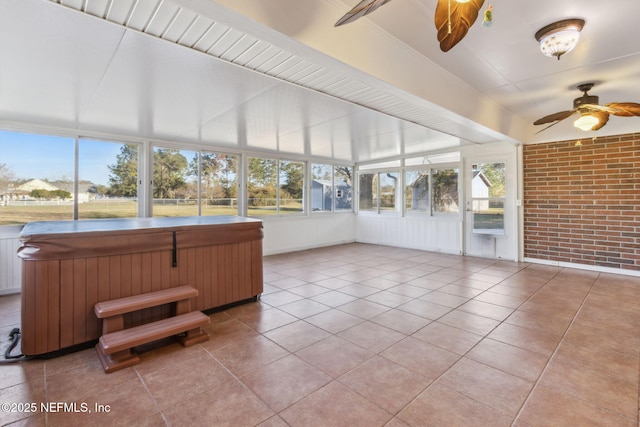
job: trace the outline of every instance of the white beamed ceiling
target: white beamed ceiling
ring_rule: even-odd
[[[6,126],[33,126],[190,143],[233,150],[274,152],[297,156],[312,156],[342,162],[370,162],[498,141],[514,143],[541,142],[530,123],[541,115],[569,108],[575,93],[567,85],[571,79],[605,81],[597,91],[603,101],[639,101],[636,38],[617,46],[608,57],[605,42],[595,48],[591,65],[584,64],[588,42],[582,42],[573,57],[556,64],[523,44],[531,29],[549,17],[517,21],[520,11],[514,4],[496,4],[496,23],[491,33],[473,27],[468,38],[446,55],[438,52],[429,27],[436,0],[406,0],[390,3],[369,17],[336,29],[332,23],[357,1],[315,0],[303,6],[296,0],[14,0],[3,3],[0,19],[0,122]],[[586,0],[580,3],[586,14],[606,21],[619,11],[604,12],[600,2]],[[614,119],[604,129],[608,131],[638,129],[636,119]],[[543,137],[575,137],[569,123],[552,128]],[[633,10],[638,9],[637,0],[620,0]],[[619,90],[623,85],[632,96],[622,99]],[[609,88],[615,99],[606,99]],[[492,40],[485,54],[486,39]],[[589,17],[587,26],[596,26]]]
[[[357,77],[362,74],[327,57],[328,66],[277,46],[259,37],[260,26],[213,2],[192,2],[193,10],[170,0],[95,0],[50,2],[41,0],[12,1],[0,18],[1,37],[0,48],[9,55],[0,73],[5,86],[0,103],[0,111],[5,122],[27,123],[93,132],[196,143],[224,147],[305,155],[348,162],[362,162],[497,140],[498,135],[478,132],[443,119],[417,102],[413,104],[400,94],[378,88]],[[258,27],[257,36],[238,27]]]

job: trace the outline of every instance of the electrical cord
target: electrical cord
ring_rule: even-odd
[[[4,353],[5,360],[0,360],[0,364],[8,363],[12,363],[27,360],[31,358],[26,356],[21,353],[17,355],[11,355],[11,353],[18,344],[21,337],[20,328],[13,328],[9,335],[11,343]]]

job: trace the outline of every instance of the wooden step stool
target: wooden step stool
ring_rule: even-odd
[[[191,311],[190,299],[198,295],[198,290],[189,286],[180,286],[173,288],[96,303],[94,307],[94,311],[97,317],[103,319],[102,328],[102,334],[96,346],[96,350],[105,372],[109,373],[138,363],[140,359],[132,349],[137,346],[174,335],[186,333],[178,339],[184,347],[209,340],[208,334],[202,331],[201,327],[209,324],[210,320],[208,316],[199,311]],[[124,324],[124,314],[169,303],[173,304],[172,317],[125,329]]]

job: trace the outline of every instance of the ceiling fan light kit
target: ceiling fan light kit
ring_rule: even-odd
[[[592,130],[595,126],[599,124],[599,119],[587,112],[586,113],[582,113],[580,117],[574,122],[574,126],[583,131],[587,131]]]
[[[566,19],[547,25],[536,32],[535,37],[539,43],[541,52],[546,56],[551,57],[555,57],[559,60],[561,56],[569,52],[574,49],[578,42],[580,33],[585,23],[583,19]]]

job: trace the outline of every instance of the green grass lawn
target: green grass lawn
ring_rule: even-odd
[[[73,204],[62,204],[60,205],[16,206],[0,206],[0,225],[21,225],[31,221],[69,220],[73,219]],[[79,204],[78,219],[131,218],[137,216],[137,201],[118,201],[95,201]],[[194,216],[198,215],[197,204],[153,204],[153,215],[159,217]],[[237,206],[227,206],[203,205],[201,214],[205,216],[218,215],[238,215]],[[250,216],[276,215],[275,207],[249,207],[248,212]],[[280,214],[302,212],[302,205],[299,203],[286,206],[280,208]]]
[[[474,212],[474,229],[504,229],[504,209],[488,209],[481,212]]]

